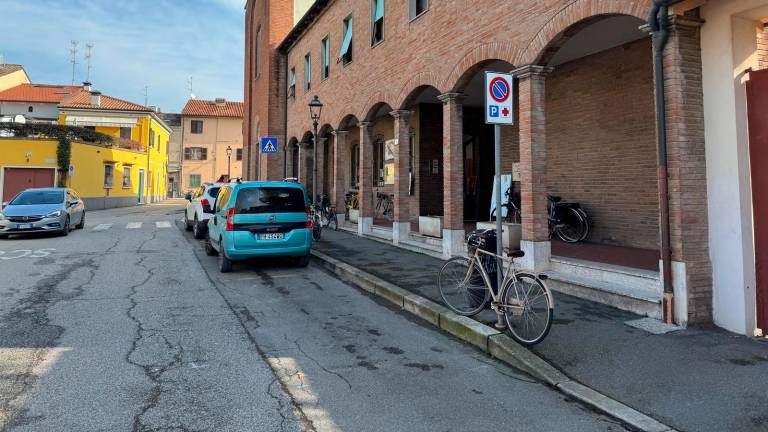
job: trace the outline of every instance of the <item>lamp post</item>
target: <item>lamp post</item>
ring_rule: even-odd
[[[231,161],[232,149],[230,145],[226,149],[227,159],[228,157],[228,164],[227,179],[228,183],[231,179]]]
[[[309,104],[310,112],[313,124],[313,160],[312,191],[312,202],[317,204],[317,198],[316,194],[317,188],[317,162],[318,158],[317,155],[318,151],[317,144],[318,125],[323,106],[316,94]]]

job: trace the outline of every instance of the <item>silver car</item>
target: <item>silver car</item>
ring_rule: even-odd
[[[56,232],[66,236],[73,227],[79,229],[83,228],[85,223],[85,207],[82,200],[74,190],[66,188],[38,188],[34,189],[28,189],[18,194],[9,203],[4,203],[0,213],[0,239],[12,234],[21,234],[35,232]]]

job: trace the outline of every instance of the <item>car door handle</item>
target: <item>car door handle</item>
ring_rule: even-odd
[[[218,224],[217,223],[217,217],[215,216],[214,215],[213,220],[214,225]]]

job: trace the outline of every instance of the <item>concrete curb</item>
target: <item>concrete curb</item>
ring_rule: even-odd
[[[540,357],[516,342],[505,334],[470,318],[458,315],[441,305],[397,286],[357,268],[313,249],[311,253],[325,269],[336,275],[342,280],[380,297],[417,316],[464,341],[476,346],[495,358],[529,374],[535,378],[551,386],[566,395],[643,432],[677,432],[674,428],[663,423],[570,378]]]

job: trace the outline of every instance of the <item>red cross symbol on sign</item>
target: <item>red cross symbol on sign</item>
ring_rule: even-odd
[[[508,117],[510,112],[508,108],[506,107],[505,106],[502,110],[502,113],[504,117]]]

